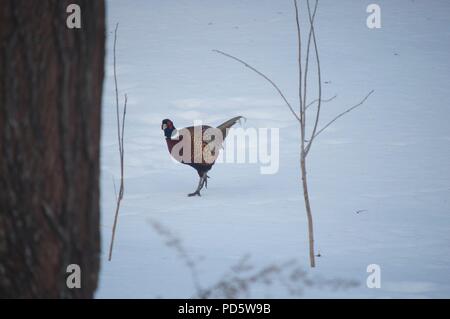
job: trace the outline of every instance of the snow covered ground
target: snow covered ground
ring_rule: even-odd
[[[448,92],[450,76],[450,2],[444,0],[352,1],[320,0],[316,26],[322,65],[324,97],[339,96],[323,106],[322,123],[357,102],[371,90],[376,91],[365,104],[337,122],[317,139],[309,158],[310,191],[315,223],[316,247],[321,255],[314,270],[308,269],[307,228],[299,176],[298,125],[270,84],[240,65],[210,50],[219,49],[241,57],[274,79],[293,103],[297,103],[297,80],[295,17],[292,1],[231,0],[137,1],[112,0],[107,3],[108,27],[106,73],[104,87],[101,167],[102,263],[98,298],[188,298],[195,294],[194,284],[188,268],[150,224],[156,220],[179,237],[192,258],[199,260],[199,280],[204,287],[214,283],[244,255],[249,254],[254,266],[263,266],[295,258],[310,275],[330,279],[357,280],[359,287],[343,290],[309,288],[304,290],[303,297],[348,298],[450,297],[450,96]],[[280,128],[280,168],[276,175],[261,175],[258,164],[216,164],[210,173],[209,185],[202,197],[189,198],[185,195],[194,190],[198,180],[196,172],[189,167],[172,163],[160,127],[161,119],[171,118],[179,129],[198,120],[215,126],[237,114],[247,117],[246,127]],[[119,177],[119,161],[116,132],[112,56],[113,33],[116,22],[120,22],[117,49],[119,88],[129,96],[125,135],[126,192],[119,219],[112,263],[106,260],[115,205],[113,179]],[[373,2],[381,6],[382,29],[372,29],[366,27],[366,6]],[[284,287],[259,285],[252,290],[251,297],[291,297]],[[377,263],[381,268],[381,289],[366,288],[366,266]]]

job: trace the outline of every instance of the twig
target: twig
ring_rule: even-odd
[[[314,24],[314,20],[317,9],[318,4],[318,0],[316,2],[313,14],[311,15],[309,0],[307,0],[308,13],[310,24],[310,34],[312,34],[313,41],[316,60],[317,65],[318,85],[318,103],[314,125],[313,132],[312,130],[310,141],[305,151],[305,156],[307,155],[311,147],[311,143],[316,132],[318,125],[321,109],[322,84],[321,79],[321,73],[320,62],[317,44],[315,33]],[[306,85],[305,87],[305,100],[306,98]],[[309,43],[308,45],[308,51],[309,49]]]
[[[114,78],[115,86],[116,106],[116,111],[117,127],[117,131],[119,143],[119,153],[122,154],[121,146],[120,141],[120,126],[119,109],[119,105],[118,88],[116,72],[116,56],[115,51],[116,53],[117,33],[119,23],[117,23],[116,26],[114,35],[114,42],[113,51],[114,53],[113,58]]]
[[[309,17],[310,27],[308,38],[307,48],[305,62],[305,68],[304,79],[303,86],[304,84],[303,93],[303,114],[306,110],[307,88],[307,79],[309,67],[309,59],[311,43],[311,39],[313,39],[314,45],[316,52],[317,61],[318,69],[319,93],[319,98],[317,99],[318,103],[319,101],[317,114],[321,113],[320,112],[321,92],[321,81],[320,64],[318,58],[318,54],[315,35],[314,26],[313,27],[315,16],[317,11],[318,1],[316,0],[316,3],[312,17],[310,11],[309,2],[307,0]],[[306,114],[303,120],[306,121]],[[303,125],[306,126],[306,122],[304,122]],[[296,5],[296,0],[295,3]],[[296,7],[297,9],[297,4]]]
[[[253,71],[265,79],[275,88],[286,104],[294,116],[298,121],[300,121],[300,117],[296,114],[291,105],[285,97],[281,90],[279,88],[271,79],[261,72],[257,70],[257,69],[250,65],[246,62],[232,55],[219,50],[215,49],[211,51],[221,54],[234,60],[237,61]]]
[[[190,271],[192,280],[194,284],[196,290],[196,294],[200,296],[203,295],[203,289],[199,279],[199,276],[196,261],[191,257],[186,249],[183,244],[182,240],[177,236],[168,228],[163,225],[156,220],[150,219],[149,221],[154,230],[158,233],[158,235],[164,238],[166,246],[170,247],[176,251],[179,257]]]
[[[124,139],[125,119],[127,106],[127,102],[128,98],[126,93],[124,96],[124,105],[122,119],[122,129],[120,134],[121,138],[119,142],[119,143],[121,147],[120,161],[121,167],[121,183],[120,192],[121,192],[120,196],[123,197],[123,193],[124,187],[123,188],[124,170],[124,142],[123,137]]]
[[[120,207],[124,192],[124,136],[125,122],[127,103],[127,94],[124,95],[124,104],[122,118],[122,123],[120,123],[119,109],[118,86],[117,82],[116,63],[116,48],[117,38],[118,22],[115,29],[114,44],[113,50],[114,64],[114,75],[116,98],[116,113],[117,121],[118,141],[120,160],[120,182],[119,191],[117,195],[114,179],[113,177],[114,188],[116,196],[116,206],[113,226],[112,230],[110,246],[109,251],[109,256],[108,260],[111,261],[117,224]]]
[[[323,103],[330,102],[336,98],[337,96],[337,94],[335,94],[335,95],[328,99],[321,99],[322,104]],[[311,106],[319,101],[319,99],[317,99],[313,101],[306,105],[305,110],[306,110]]]
[[[300,22],[299,18],[297,0],[294,1],[296,20],[297,39],[298,41],[298,59],[299,79],[298,90],[300,109],[300,116],[299,121],[302,125],[304,122],[304,111],[302,99],[302,65],[301,52],[302,54],[301,45],[301,35]],[[302,141],[303,139],[304,132],[302,128],[301,132],[302,136]]]
[[[282,284],[292,296],[301,296],[305,287],[313,287],[332,289],[346,289],[355,287],[359,284],[356,281],[343,279],[325,279],[318,277],[313,277],[304,271],[300,263],[294,259],[279,263],[272,263],[257,266],[251,263],[250,255],[246,254],[217,280],[208,286],[203,286],[200,280],[199,263],[199,259],[195,259],[185,247],[182,239],[165,226],[156,220],[150,218],[149,222],[158,235],[164,240],[164,244],[175,251],[178,257],[189,270],[195,289],[195,294],[192,298],[200,298],[204,299],[213,298],[223,298],[232,299],[245,297],[250,299],[252,288],[261,285],[270,286],[274,284]]]
[[[374,91],[375,90],[372,90],[357,104],[353,106],[345,111],[336,116],[334,119],[329,122],[314,135],[313,138],[314,139],[322,132],[338,119],[344,115],[350,112],[359,106],[363,104]],[[307,145],[307,150],[308,152],[312,141],[312,140],[310,140],[308,146]]]
[[[114,190],[116,201],[117,203],[118,195],[117,197],[117,192],[115,183],[114,176],[112,176],[112,178]]]

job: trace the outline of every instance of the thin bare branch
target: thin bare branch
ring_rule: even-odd
[[[298,41],[298,58],[299,80],[299,85],[298,90],[300,109],[299,111],[300,115],[299,119],[301,124],[301,128],[304,128],[303,127],[303,123],[304,119],[303,116],[304,112],[302,98],[302,62],[301,55],[302,57],[301,42],[301,35],[300,20],[299,16],[297,0],[294,0],[295,11],[296,19],[297,41]],[[302,129],[301,129],[301,133],[303,137],[304,130]]]
[[[337,96],[337,94],[335,94],[335,95],[328,99],[322,99],[321,102],[324,103],[330,102],[336,98]],[[306,110],[314,104],[318,102],[320,100],[318,99],[315,100],[306,105],[305,110]]]
[[[124,187],[123,183],[124,175],[124,138],[125,120],[128,98],[126,93],[124,96],[124,107],[122,117],[122,127],[120,135],[121,137],[121,142],[120,140],[121,148],[121,155],[120,159],[121,169],[121,181],[120,194],[120,198],[124,197],[123,196]]]
[[[311,14],[309,5],[309,1],[307,2],[308,8],[310,27],[308,38],[306,54],[305,63],[305,68],[303,86],[304,84],[303,93],[303,114],[306,110],[307,90],[307,79],[309,67],[309,59],[311,43],[312,39],[315,45],[315,48],[317,48],[316,44],[314,28],[314,22],[315,16],[317,11],[318,1],[316,0],[314,11],[312,17]],[[320,79],[321,75],[320,70],[320,64],[318,64],[318,72],[319,82],[320,84]],[[319,102],[318,110],[320,110],[320,92],[318,100]],[[306,114],[304,117],[304,121],[303,125],[306,126]],[[317,57],[317,50],[316,55]],[[319,89],[320,91],[320,86]]]
[[[190,272],[192,280],[194,284],[196,291],[197,296],[203,296],[203,289],[199,277],[199,273],[198,264],[197,260],[193,258],[185,247],[182,240],[168,228],[163,225],[156,220],[150,219],[149,221],[154,230],[165,240],[165,245],[170,248],[174,249],[177,253],[182,262],[186,265]]]
[[[355,105],[343,112],[338,115],[329,122],[314,135],[313,138],[314,139],[322,132],[332,124],[338,119],[344,115],[350,112],[356,108],[362,105],[369,97],[374,91],[375,90],[371,90],[358,104]],[[307,151],[309,151],[311,143],[314,140],[310,140],[307,147]]]
[[[112,253],[114,244],[115,235],[116,227],[117,227],[118,215],[120,208],[121,199],[120,194],[120,190],[119,192],[119,197],[116,203],[116,205],[115,216],[113,225],[112,234],[110,245],[109,254],[108,260],[111,261],[112,257]]]
[[[127,94],[124,94],[124,105],[122,117],[122,125],[121,134],[121,138],[122,154],[124,153],[123,148],[124,144],[123,140],[124,132],[125,125],[124,127],[126,113],[128,97]]]
[[[114,176],[112,176],[113,185],[115,194],[116,201],[117,203],[118,198],[116,186]]]
[[[111,261],[116,229],[121,202],[123,198],[124,190],[124,137],[125,121],[127,105],[127,94],[124,95],[124,104],[122,116],[122,122],[120,126],[119,106],[118,91],[116,68],[116,46],[117,38],[118,22],[115,29],[114,44],[113,50],[114,66],[115,92],[116,92],[116,109],[118,141],[119,150],[120,158],[120,183],[118,195],[117,193],[114,178],[113,179],[114,187],[116,198],[116,208],[114,217],[114,221],[112,230],[110,246],[109,251],[109,261]]]
[[[214,52],[221,54],[238,62],[242,64],[246,67],[250,69],[262,77],[266,80],[275,88],[286,104],[296,119],[300,122],[300,117],[296,114],[291,105],[286,98],[280,89],[271,79],[261,72],[246,62],[232,55],[219,50],[211,50]]]
[[[121,146],[120,141],[120,127],[119,106],[119,101],[118,86],[116,72],[116,56],[115,51],[116,53],[117,36],[117,32],[119,24],[120,23],[117,23],[115,29],[114,38],[113,53],[114,51],[113,60],[114,78],[115,86],[116,106],[117,129],[117,130],[119,145],[119,153],[122,154]]]
[[[310,149],[312,144],[311,143],[317,130],[321,109],[322,84],[321,79],[321,74],[320,61],[315,33],[314,24],[314,20],[317,9],[318,4],[318,0],[316,2],[313,14],[311,12],[309,0],[307,0],[308,14],[311,27],[311,32],[313,41],[316,60],[317,67],[318,83],[318,103],[314,125],[313,132],[312,130],[310,141],[305,151],[305,157]],[[305,89],[305,97],[306,95],[306,87]]]

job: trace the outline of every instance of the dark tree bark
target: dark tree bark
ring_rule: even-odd
[[[105,33],[105,10],[103,1],[81,0],[62,1],[58,0],[0,0],[0,298],[91,298],[97,286],[100,247],[99,222],[99,153],[102,85],[103,81]],[[81,29],[68,29],[66,25],[66,8],[71,2],[81,6]],[[69,289],[66,284],[68,264],[78,264],[81,269],[81,288]]]

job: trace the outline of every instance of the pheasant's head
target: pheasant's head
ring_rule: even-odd
[[[168,139],[170,139],[175,128],[172,121],[169,119],[165,119],[162,121],[161,128],[164,132],[165,137]]]

